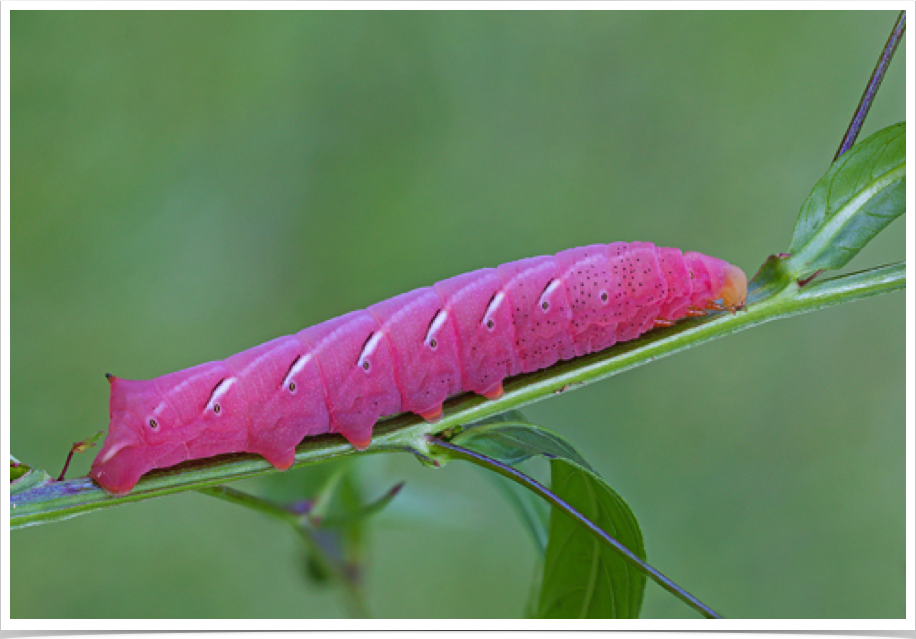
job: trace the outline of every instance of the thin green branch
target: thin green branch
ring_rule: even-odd
[[[651,331],[639,338],[590,355],[557,364],[547,369],[507,380],[503,397],[494,401],[468,394],[447,401],[444,418],[436,424],[428,424],[417,416],[405,414],[381,421],[375,428],[372,445],[360,454],[339,436],[327,435],[309,438],[297,448],[295,467],[353,455],[392,452],[409,452],[431,465],[438,464],[428,456],[426,435],[476,421],[551,397],[556,393],[593,383],[652,361],[764,323],[904,288],[906,284],[904,262],[818,282],[801,288],[787,276],[779,259],[771,257],[752,284],[747,309],[736,314],[724,313],[682,321],[673,327]],[[237,454],[190,462],[147,474],[130,494],[117,497],[108,495],[86,477],[60,482],[49,482],[18,493],[11,487],[11,529],[61,520],[91,511],[276,472],[266,461],[254,455]]]
[[[523,486],[572,518],[586,528],[602,542],[610,546],[627,561],[646,574],[662,587],[707,618],[722,618],[719,614],[643,560],[546,487],[524,473],[497,460],[443,440],[430,436],[428,440],[431,449],[443,449],[448,455],[468,461],[505,477]]]
[[[213,497],[251,509],[298,528],[301,524],[298,516],[283,506],[266,499],[259,497],[222,485],[198,489],[199,493]]]

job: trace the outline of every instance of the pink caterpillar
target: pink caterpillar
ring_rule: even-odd
[[[471,272],[390,299],[244,351],[221,361],[214,361],[143,382],[108,376],[111,386],[109,433],[88,474],[111,494],[129,493],[144,472],[189,460],[233,452],[259,453],[278,469],[288,469],[294,461],[295,447],[306,436],[330,432],[342,434],[358,450],[370,445],[373,426],[379,417],[409,410],[432,422],[440,418],[445,398],[468,390],[495,400],[502,394],[502,379],[608,347],[707,308],[736,310],[745,304],[746,277],[742,270],[717,258],[641,242],[582,247]]]

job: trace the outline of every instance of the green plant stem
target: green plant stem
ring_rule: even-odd
[[[197,492],[252,509],[299,528],[300,522],[298,516],[281,505],[265,499],[222,485],[199,488]]]
[[[640,558],[554,493],[532,478],[518,470],[489,457],[431,436],[427,438],[431,449],[441,449],[451,456],[463,459],[506,477],[528,489],[585,527],[602,542],[610,546],[626,560],[655,581],[663,588],[707,618],[722,618],[716,612]]]
[[[556,393],[593,383],[652,361],[767,322],[905,288],[905,262],[816,282],[802,288],[787,276],[779,260],[770,259],[752,285],[747,309],[736,314],[720,313],[701,318],[684,320],[669,328],[654,330],[635,340],[617,345],[609,349],[557,364],[547,369],[507,380],[503,397],[494,402],[468,393],[446,402],[444,419],[430,425],[416,416],[406,413],[376,424],[372,445],[360,454],[339,436],[327,435],[309,438],[297,448],[295,467],[352,455],[391,452],[410,452],[430,465],[439,465],[428,456],[426,435],[475,421],[551,397]],[[110,496],[86,477],[59,482],[48,482],[11,495],[11,529],[66,519],[80,514],[114,506],[212,486],[244,478],[276,472],[266,461],[256,455],[236,454],[184,463],[172,468],[155,471],[145,476],[129,495]]]

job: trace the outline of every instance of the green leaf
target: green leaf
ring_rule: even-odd
[[[469,455],[484,455],[503,467],[518,463],[538,454],[550,458],[553,495],[561,499],[551,511],[547,546],[541,572],[536,575],[541,585],[538,596],[525,607],[528,616],[567,618],[636,618],[641,608],[646,580],[645,573],[621,555],[621,550],[605,539],[608,534],[640,559],[645,561],[645,551],[639,526],[628,506],[591,468],[573,447],[561,436],[529,423],[519,413],[477,423],[455,435],[436,452],[437,456],[470,459]],[[537,514],[518,499],[511,499],[538,543],[539,537]],[[572,509],[588,521],[587,525],[563,512],[560,507]],[[604,532],[604,536],[594,533],[598,529]]]
[[[551,513],[550,534],[546,555],[538,614],[542,618],[638,618],[644,597],[646,576],[626,561],[612,548],[602,543],[591,533],[555,507]],[[552,490],[579,512],[615,538],[643,560],[646,556],[642,535],[635,517],[625,501],[595,474],[561,459],[555,459],[551,461]]]
[[[620,556],[614,549],[596,538],[591,532],[556,509],[552,509],[537,611],[539,617],[582,618],[638,618],[646,582],[645,575]],[[451,438],[450,442],[513,466],[539,454],[550,458],[553,492],[644,560],[645,554],[641,533],[635,518],[627,505],[597,474],[572,445],[559,435],[529,422],[517,410],[470,426]],[[543,539],[543,524],[530,503],[507,487],[507,494],[537,543]]]
[[[534,456],[565,459],[594,472],[592,468],[570,443],[556,433],[531,423],[518,411],[510,411],[505,414],[471,425],[449,440],[453,443],[488,456],[510,465],[516,465]]]
[[[904,122],[885,128],[855,146],[837,160],[815,186],[803,206],[798,219],[790,249],[789,269],[799,280],[822,269],[835,269],[843,267],[876,235],[905,211],[906,127]]]
[[[615,538],[557,494],[522,472],[503,463],[440,438],[427,436],[426,440],[431,453],[468,461],[511,479],[540,497],[570,518],[591,534],[602,544],[610,548],[642,574],[649,576],[665,589],[707,618],[722,618],[716,612],[647,563],[644,558]],[[638,589],[645,588],[643,584],[636,589],[637,594],[625,592],[619,596],[618,607],[622,612],[638,614],[643,594]],[[628,517],[619,520],[631,545],[644,555],[639,531],[631,512]],[[618,496],[614,507],[615,515],[628,512],[625,504]],[[606,499],[607,490],[599,491],[599,506]],[[586,473],[599,480],[598,487],[603,488],[600,479],[580,467],[581,472]],[[628,593],[632,597],[631,605],[626,606],[625,597]],[[568,464],[565,460],[553,460],[554,465],[561,463]]]

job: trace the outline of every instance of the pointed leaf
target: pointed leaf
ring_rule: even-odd
[[[626,561],[611,547],[598,541],[592,533],[556,509],[552,509],[538,611],[539,617],[638,618],[646,582],[645,575]],[[645,554],[641,533],[635,518],[627,505],[599,476],[571,444],[559,435],[529,422],[517,410],[473,425],[451,438],[451,442],[511,465],[517,464],[533,456],[542,455],[550,459],[553,491],[586,517],[643,559]],[[537,535],[537,522],[533,518],[523,517],[533,535]]]
[[[538,614],[541,618],[638,618],[641,609],[647,577],[626,561],[612,548],[602,543],[585,528],[554,507],[551,513],[550,534],[546,555]],[[579,512],[623,544],[643,560],[646,556],[642,535],[635,517],[625,501],[597,475],[561,459],[555,459],[551,461],[552,490]]]
[[[800,280],[822,269],[837,269],[845,265],[876,235],[905,211],[906,127],[905,122],[887,127],[859,143],[838,159],[815,186],[801,210],[789,252],[788,269]]]

